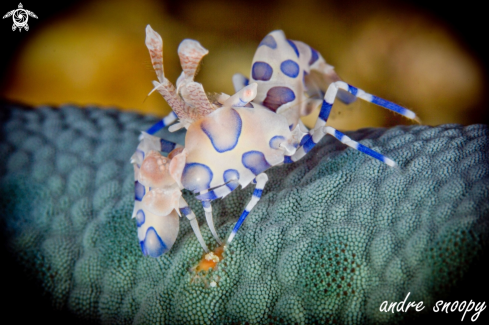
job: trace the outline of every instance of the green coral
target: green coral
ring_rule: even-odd
[[[4,108],[0,153],[7,158],[0,167],[2,173],[0,205],[11,248],[24,268],[34,274],[56,308],[70,311],[80,318],[108,324],[182,323],[186,324],[249,323],[376,323],[397,321],[415,314],[378,312],[382,301],[400,301],[411,291],[410,299],[430,305],[457,287],[487,245],[489,202],[489,129],[482,125],[409,126],[401,126],[390,129],[366,129],[349,133],[352,138],[385,154],[398,163],[400,168],[391,168],[328,137],[298,163],[272,168],[262,199],[252,211],[216,270],[205,274],[196,274],[189,270],[201,259],[202,250],[186,218],[181,219],[179,236],[171,251],[157,259],[143,256],[138,245],[135,222],[130,218],[133,205],[133,173],[129,158],[136,147],[138,132],[154,123],[154,118],[108,110],[65,106],[58,110],[44,107],[35,110]],[[221,239],[227,236],[251,196],[251,187],[231,193],[225,200],[213,203],[215,221]],[[206,242],[214,248],[216,243],[207,227],[200,203],[185,191],[185,197],[197,215]],[[183,134],[166,134],[165,138],[183,142]]]

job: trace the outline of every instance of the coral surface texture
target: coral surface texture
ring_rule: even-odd
[[[54,308],[71,313],[84,320],[107,324],[239,324],[387,323],[400,321],[410,317],[422,317],[422,313],[387,313],[378,311],[382,301],[402,301],[410,291],[409,301],[423,301],[429,307],[460,284],[487,246],[489,209],[489,128],[483,125],[401,126],[388,129],[366,129],[346,133],[352,138],[388,156],[398,163],[399,168],[391,168],[326,136],[308,155],[298,162],[272,168],[261,200],[250,214],[215,270],[199,274],[191,270],[200,260],[203,252],[186,218],[181,218],[177,241],[169,253],[159,258],[144,257],[138,243],[135,220],[131,218],[134,201],[134,175],[129,160],[138,143],[138,134],[155,122],[157,118],[90,107],[82,109],[72,106],[30,109],[8,105],[1,110],[0,174],[1,178],[0,212],[6,244],[27,275],[35,278]],[[226,238],[252,195],[253,184],[213,204],[215,222],[221,238]],[[206,242],[213,249],[216,244],[206,224],[202,206],[185,190],[184,197],[196,213]],[[182,142],[184,134],[166,134],[161,137]]]

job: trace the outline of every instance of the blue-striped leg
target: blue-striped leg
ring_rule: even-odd
[[[363,145],[353,140],[344,134],[337,130],[329,126],[324,127],[324,132],[331,135],[342,142],[344,144],[359,151],[379,160],[384,163],[392,167],[396,166],[395,162],[389,158]]]
[[[313,133],[311,137],[310,133],[303,138],[307,138],[301,146],[292,157],[285,157],[285,163],[291,163],[297,161],[310,151],[325,134],[331,135],[346,145],[379,160],[384,163],[392,167],[398,166],[392,159],[391,159],[361,144],[353,140],[344,134],[337,130],[329,126],[325,126]]]
[[[325,94],[319,115],[314,129],[324,126],[329,116],[334,102],[340,89],[344,90],[358,98],[385,108],[402,115],[419,123],[420,121],[414,112],[394,103],[368,93],[360,89],[350,85],[342,81],[337,81],[330,84]]]
[[[336,81],[329,86],[324,97],[320,112],[316,123],[314,127],[302,140],[299,147],[294,155],[290,157],[285,157],[285,163],[289,163],[294,162],[300,159],[310,151],[321,139],[327,132],[325,128],[327,120],[329,116],[335,99],[340,89],[348,92],[356,97],[375,104],[414,120],[420,122],[415,113],[403,107],[391,102],[365,92],[342,81]],[[370,149],[360,144],[355,146],[349,145],[350,141],[356,142],[348,138],[347,142],[344,142],[332,133],[329,133],[344,143],[356,149],[382,161],[391,166],[396,165],[393,161]]]
[[[192,228],[199,242],[206,253],[209,253],[209,249],[206,245],[199,228],[198,222],[194,213],[189,207],[187,203],[183,198],[184,197],[180,197],[179,204],[179,209],[181,213],[185,215],[190,222]]]
[[[167,126],[168,126],[177,120],[177,116],[172,110],[172,112],[149,128],[146,132],[151,135],[155,134],[157,132]]]
[[[250,201],[241,215],[232,231],[227,240],[227,244],[229,245],[235,236],[240,227],[250,212],[260,199],[265,185],[268,180],[266,173],[262,173],[255,177],[256,182],[256,186],[252,197]]]
[[[219,244],[222,245],[222,242],[217,234],[213,221],[211,201],[219,198],[223,198],[233,191],[239,184],[237,178],[235,181],[234,179],[221,186],[208,190],[203,191],[199,193],[199,195],[195,197],[201,201],[206,215],[206,219],[210,229],[214,237]]]

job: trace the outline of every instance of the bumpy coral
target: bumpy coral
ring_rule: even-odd
[[[129,158],[137,145],[138,132],[155,122],[154,118],[93,108],[80,109],[67,106],[57,110],[45,107],[34,110],[12,108],[3,110],[1,153],[2,158],[0,208],[11,247],[26,270],[34,272],[56,308],[69,310],[81,318],[108,324],[143,323],[191,324],[244,323],[337,323],[392,322],[421,313],[383,313],[378,310],[383,301],[400,301],[411,291],[410,299],[429,305],[457,287],[487,245],[489,204],[489,129],[484,125],[407,126],[400,126],[390,129],[366,129],[349,133],[350,137],[385,154],[397,162],[401,168],[391,168],[328,137],[298,163],[271,168],[262,199],[250,214],[217,269],[206,274],[196,274],[189,270],[199,262],[203,252],[186,219],[180,219],[180,233],[171,251],[160,258],[143,257],[138,244],[135,220],[131,219],[133,200],[133,173]],[[215,220],[221,239],[226,237],[250,198],[252,190],[251,185],[213,204]],[[197,215],[206,243],[216,246],[198,202],[186,191],[185,197]],[[164,134],[166,138],[175,140],[175,135]]]

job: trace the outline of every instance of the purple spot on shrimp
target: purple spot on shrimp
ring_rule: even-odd
[[[275,112],[280,106],[287,103],[292,101],[296,98],[294,92],[290,88],[286,87],[277,86],[272,88],[268,90],[267,95],[263,103],[264,106]]]
[[[227,169],[223,174],[223,179],[229,189],[232,191],[237,188],[237,187],[239,183],[237,182],[239,179],[239,173],[237,170],[233,169]]]
[[[273,70],[271,66],[265,62],[258,61],[253,64],[252,71],[252,77],[254,80],[269,81],[273,73]]]
[[[285,137],[281,136],[275,136],[271,138],[269,142],[269,146],[274,149],[278,149],[280,144],[285,141]]]
[[[141,209],[136,213],[136,217],[137,227],[139,227],[143,225],[145,221],[145,214],[143,210]]]
[[[299,52],[297,47],[293,41],[287,39],[287,41],[293,49],[295,52],[297,56],[298,58],[299,56]]]
[[[277,46],[277,44],[273,36],[272,35],[268,35],[260,42],[259,46],[260,46],[264,45],[269,47],[273,49],[275,49]]]
[[[313,64],[318,60],[319,56],[317,51],[311,47],[310,46],[311,52],[311,57],[309,63],[309,65],[312,65]]]
[[[142,200],[145,194],[145,189],[143,185],[137,181],[135,181],[135,200],[139,201],[143,201]]]
[[[249,152],[245,152],[242,156],[242,161],[243,165],[251,171],[253,172],[253,174],[257,175],[261,173],[267,169],[271,167],[271,165],[267,162],[263,153],[259,151],[247,151]]]
[[[231,150],[235,148],[241,135],[242,123],[241,117],[233,108],[227,112],[221,112],[221,117],[224,117],[226,124],[225,131],[223,128],[221,119],[221,121],[208,118],[201,123],[201,130],[207,135],[216,151],[222,153]],[[226,114],[226,116],[222,115]]]
[[[295,78],[298,76],[299,72],[299,65],[295,62],[291,60],[287,60],[282,62],[280,68],[283,73],[289,77],[294,78]]]
[[[145,240],[141,241],[140,244],[141,248],[144,255],[148,255],[155,258],[160,256],[169,250],[154,228],[150,226],[146,232]]]
[[[193,192],[200,192],[209,189],[213,176],[211,169],[206,165],[198,163],[189,163],[185,165],[182,175],[182,185],[187,189]]]

